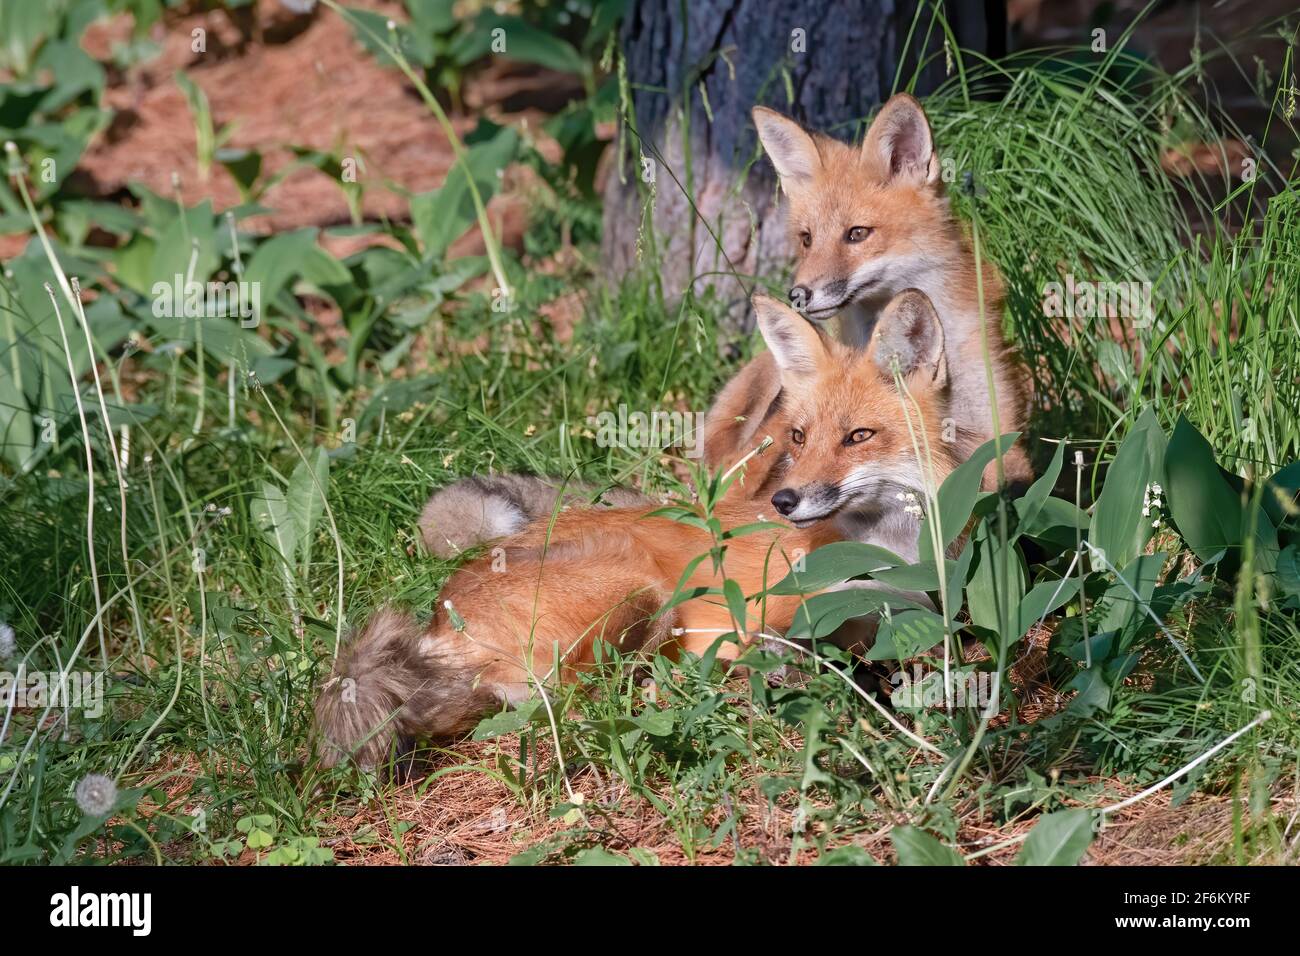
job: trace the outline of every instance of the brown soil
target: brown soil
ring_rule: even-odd
[[[418,779],[375,803],[329,820],[322,832],[339,863],[369,865],[415,864],[422,865],[503,864],[527,849],[550,840],[558,847],[570,842],[564,832],[592,827],[591,842],[625,855],[631,847],[651,851],[661,864],[727,865],[735,861],[741,848],[770,864],[813,863],[816,855],[806,851],[791,860],[794,807],[785,802],[773,807],[755,786],[747,790],[736,834],[718,847],[698,846],[688,855],[674,827],[644,799],[630,794],[625,784],[585,772],[570,781],[583,798],[584,822],[550,818],[548,805],[529,805],[494,777],[497,754],[518,755],[518,744],[508,738],[499,742],[458,745],[457,758],[441,757],[439,767],[465,766],[441,777]],[[1083,865],[1198,865],[1216,862],[1232,841],[1233,802],[1229,797],[1198,793],[1174,808],[1168,788],[1111,817],[1085,855]],[[1037,815],[1011,824],[993,825],[972,806],[963,817],[957,845],[966,854],[1025,836],[1038,819]],[[903,815],[880,813],[877,825],[868,833],[833,841],[833,845],[857,844],[882,863],[895,862],[889,830],[908,821]],[[1100,794],[1090,806],[1101,807],[1133,795],[1138,789],[1092,777]],[[979,858],[978,865],[1010,865],[1020,850],[1019,841]],[[1285,818],[1294,812],[1294,797],[1280,793],[1274,797],[1273,813]],[[716,827],[727,814],[722,809],[707,823]],[[662,792],[659,797],[674,803],[675,794]]]
[[[365,219],[408,219],[407,196],[440,187],[455,159],[451,144],[416,90],[397,69],[381,66],[355,40],[351,27],[332,11],[320,8],[307,17],[290,17],[276,0],[261,0],[257,11],[263,42],[243,44],[240,31],[223,10],[196,12],[156,25],[150,38],[162,47],[159,56],[112,78],[104,100],[117,113],[110,127],[91,144],[76,171],[78,189],[92,196],[113,197],[135,182],[165,196],[175,196],[174,175],[186,205],[210,198],[218,211],[240,204],[240,196],[233,178],[217,163],[203,179],[197,165],[195,128],[187,103],[173,76],[182,69],[208,96],[215,130],[230,127],[229,147],[258,149],[263,155],[263,177],[271,177],[293,162],[292,145],[354,158],[363,189],[362,212]],[[531,103],[550,102],[572,89],[573,79],[496,60],[469,78],[464,96],[474,113],[452,113],[450,122],[460,137],[473,130],[480,115],[539,135],[546,113]],[[341,186],[318,169],[298,168],[270,188],[260,201],[272,211],[245,221],[244,227],[261,233],[350,222]],[[519,247],[526,224],[523,170],[511,170],[488,211],[507,246]],[[83,42],[88,52],[102,60],[130,33],[130,19],[122,16],[90,27]],[[328,249],[341,256],[385,237],[324,237]],[[352,3],[401,18],[401,4],[382,0]],[[454,254],[481,253],[481,239],[473,233],[462,239]],[[194,30],[205,30],[206,52],[191,52]]]

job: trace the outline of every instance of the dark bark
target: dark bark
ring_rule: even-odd
[[[691,282],[700,295],[710,286],[730,305],[738,320],[747,314],[746,299],[756,276],[778,281],[790,260],[771,167],[759,149],[749,112],[755,104],[772,106],[812,128],[848,138],[859,136],[862,122],[892,90],[900,46],[916,9],[913,4],[881,0],[633,0],[621,32],[634,111],[623,133],[623,169],[610,173],[605,187],[604,258],[610,276],[621,276],[650,254],[653,241],[667,298],[676,299]],[[969,0],[947,14],[960,27],[959,42],[986,49],[985,0]],[[653,194],[653,237],[643,229],[645,203]],[[642,182],[642,155],[652,161],[654,188]],[[922,75],[922,92],[936,81],[933,68]],[[944,77],[941,57],[936,78]]]

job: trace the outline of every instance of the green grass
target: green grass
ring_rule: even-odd
[[[340,572],[348,627],[390,602],[428,613],[453,565],[422,554],[413,527],[425,496],[453,479],[490,470],[570,474],[670,493],[681,485],[658,455],[595,445],[586,418],[614,406],[703,408],[738,365],[713,358],[730,334],[722,308],[705,295],[665,313],[652,259],[611,292],[596,270],[583,276],[586,314],[568,343],[536,331],[536,308],[571,286],[504,257],[515,309],[497,314],[484,293],[420,285],[458,265],[420,257],[421,242],[401,225],[388,228],[412,253],[400,265],[377,255],[343,262],[362,289],[344,308],[361,346],[353,378],[331,371],[271,318],[293,368],[261,390],[243,383],[250,356],[175,334],[183,350],[124,356],[119,343],[140,304],[128,287],[90,311],[116,372],[140,384],[139,399],[110,411],[132,425],[126,544],[145,653],[125,593],[105,612],[111,660],[99,661],[85,533],[87,479],[63,356],[31,282],[53,274],[37,246],[14,263],[0,305],[15,323],[0,358],[18,372],[22,410],[55,418],[61,440],[38,460],[0,470],[0,610],[31,670],[69,667],[85,634],[75,669],[108,669],[105,714],[39,725],[32,711],[15,712],[0,741],[0,860],[230,860],[246,848],[267,863],[327,859],[341,820],[375,812],[390,819],[376,839],[407,860],[398,784],[349,770],[322,773],[309,756],[310,705],[333,660]],[[1014,837],[1043,812],[1112,803],[1185,765],[1268,708],[1274,718],[1174,787],[1179,800],[1199,789],[1240,799],[1232,841],[1214,850],[1217,862],[1289,859],[1295,848],[1268,796],[1294,784],[1300,740],[1300,625],[1279,598],[1267,602],[1249,573],[1238,587],[1227,577],[1168,615],[1207,681],[1193,681],[1158,632],[1142,633],[1137,679],[1119,684],[1107,710],[992,727],[957,779],[888,729],[839,672],[809,667],[805,680],[773,689],[761,676],[782,661],[759,655],[748,678],[729,677],[709,661],[651,662],[660,705],[647,709],[632,665],[615,659],[575,687],[553,687],[555,723],[535,703],[485,723],[471,764],[547,835],[515,844],[522,862],[653,856],[619,834],[643,801],[684,860],[727,851],[743,862],[892,855],[879,835],[903,819],[972,854],[964,826],[976,817]],[[1187,95],[1194,77],[1168,77],[1119,57],[1099,65],[1046,57],[967,73],[927,102],[942,153],[955,161],[954,200],[1009,283],[1008,327],[1034,365],[1040,403],[1031,438],[1117,442],[1147,407],[1167,429],[1184,413],[1208,439],[1229,471],[1262,476],[1300,457],[1295,413],[1300,351],[1300,220],[1294,171],[1267,171],[1247,190],[1217,181],[1177,185],[1158,170],[1161,150],[1216,128]],[[1082,277],[1157,283],[1157,321],[1120,345],[1096,322],[1060,338],[1042,316],[1043,285],[1069,270]],[[294,472],[313,447],[329,450],[328,514],[305,523],[306,561],[286,563],[254,516],[267,481],[292,493]],[[105,435],[83,376],[96,467],[94,547],[104,599],[128,585]],[[977,720],[962,712],[908,714],[953,757],[975,740]],[[538,236],[569,226],[589,236],[595,207],[561,191],[539,206]],[[1048,678],[1064,688],[1076,668],[1061,651],[1080,631],[1077,599],[1052,616]],[[115,777],[121,792],[112,820],[84,814],[74,792],[87,773]],[[105,254],[56,229],[61,262],[92,282],[108,270]],[[153,196],[133,241],[159,241],[178,210]],[[428,349],[427,322],[404,324],[391,315],[425,306],[456,354]],[[751,840],[755,820],[779,809],[785,828],[776,849]],[[434,752],[428,800],[461,757]],[[1002,79],[1011,83],[1000,101],[967,96]],[[233,422],[226,422],[228,368],[239,374]],[[869,688],[878,677],[859,667],[852,676]],[[404,367],[423,348],[427,370]],[[1100,489],[1104,467],[1082,480]],[[1231,208],[1238,229],[1219,228]]]

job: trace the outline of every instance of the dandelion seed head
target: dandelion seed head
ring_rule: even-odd
[[[83,813],[91,817],[103,816],[111,812],[116,803],[118,794],[115,782],[105,774],[91,773],[81,779],[75,787],[75,799]]]
[[[0,622],[0,660],[4,660],[14,656],[16,652],[16,641],[14,629],[8,623]]]

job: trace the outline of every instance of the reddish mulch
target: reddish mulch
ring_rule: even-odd
[[[291,17],[276,0],[260,0],[256,10],[263,42],[243,43],[240,31],[223,9],[173,16],[153,28],[149,37],[162,48],[159,56],[123,72],[111,71],[104,104],[116,111],[113,123],[90,144],[75,173],[75,191],[94,197],[116,198],[129,183],[139,183],[163,196],[175,195],[174,177],[187,206],[210,198],[218,212],[241,203],[234,179],[216,162],[205,180],[197,168],[195,124],[174,75],[182,69],[208,96],[215,129],[233,128],[226,146],[257,149],[263,156],[263,178],[269,178],[293,162],[292,145],[355,158],[364,192],[361,209],[365,220],[408,219],[408,195],[440,187],[454,161],[454,151],[435,118],[399,70],[379,65],[361,46],[342,17],[320,6],[309,17]],[[573,89],[573,79],[496,59],[468,77],[463,98],[474,112],[451,114],[451,123],[460,137],[473,130],[480,116],[528,130],[543,151],[553,154],[557,147],[539,133],[548,114],[534,103],[552,107]],[[259,201],[273,211],[244,221],[243,228],[262,233],[351,222],[340,185],[320,170],[300,167],[270,188]],[[526,224],[527,170],[512,168],[489,206],[490,217],[506,245],[519,249]],[[131,19],[125,15],[92,24],[82,43],[100,61],[108,60],[114,45],[130,38]],[[326,246],[338,256],[389,238],[381,237],[326,237]],[[364,0],[351,4],[403,18],[402,5],[390,0]],[[455,255],[480,254],[483,245],[475,229],[451,250]],[[206,52],[192,53],[192,30],[206,31]],[[5,255],[15,254],[26,238],[7,239]]]

